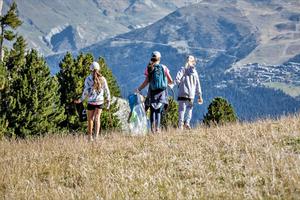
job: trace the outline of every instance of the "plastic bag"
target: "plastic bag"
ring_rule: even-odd
[[[133,99],[135,100],[135,104],[130,106],[131,110],[131,115],[129,119],[129,128],[130,133],[137,134],[137,135],[142,134],[146,134],[148,131],[149,125],[149,121],[146,114],[143,101],[142,100],[142,96],[139,94],[134,94],[134,98],[131,94],[129,97],[129,101]]]

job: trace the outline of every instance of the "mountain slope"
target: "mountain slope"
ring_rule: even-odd
[[[159,21],[149,26],[120,35],[112,39],[99,43],[82,50],[86,52],[91,52],[97,56],[102,55],[107,59],[115,72],[119,74],[119,82],[126,82],[128,88],[133,89],[140,81],[144,68],[147,64],[151,51],[158,50],[162,52],[162,61],[169,66],[173,73],[182,65],[187,54],[193,54],[200,58],[200,69],[205,72],[214,71],[222,71],[229,67],[228,64],[244,57],[256,47],[257,43],[257,30],[240,11],[234,8],[230,3],[216,4],[201,4],[194,5],[180,9],[176,11]],[[121,76],[120,72],[126,73],[129,77]],[[132,80],[129,83],[124,79]],[[139,76],[139,80],[134,78]]]
[[[300,1],[295,0],[291,1],[278,0],[274,1],[269,0],[267,1],[247,0],[249,1],[237,1],[236,7],[241,10],[253,25],[257,27],[260,33],[259,44],[256,49],[252,52],[244,59],[236,63],[236,66],[240,66],[246,64],[255,62],[263,64],[272,65],[281,64],[300,53]]]
[[[20,28],[19,32],[26,37],[30,47],[36,48],[45,55],[61,52],[65,52],[68,50],[77,50],[110,37],[127,32],[133,29],[148,25],[163,17],[181,6],[191,4],[197,0],[183,1],[145,0],[125,0],[112,2],[108,0],[50,0],[52,1],[44,0],[25,0],[16,0],[18,6],[19,14],[24,23]],[[4,0],[3,10],[6,11],[13,0]],[[62,39],[59,35],[63,35]]]

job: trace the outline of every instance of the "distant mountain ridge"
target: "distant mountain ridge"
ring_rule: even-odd
[[[27,40],[30,47],[35,48],[45,55],[49,55],[55,53],[60,53],[68,51],[75,51],[102,40],[138,28],[143,27],[154,22],[180,7],[186,5],[196,2],[198,0],[186,0],[182,1],[178,0],[173,1],[155,0],[123,0],[119,1],[101,0],[50,0],[25,0],[15,0],[18,6],[19,14],[24,23],[18,30]],[[13,0],[4,0],[3,10],[6,11]]]

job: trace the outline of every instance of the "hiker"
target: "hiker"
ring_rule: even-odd
[[[198,104],[202,104],[203,103],[201,87],[199,77],[197,71],[195,67],[196,65],[196,61],[194,57],[195,56],[189,55],[186,61],[185,66],[180,69],[176,75],[175,84],[178,85],[178,93],[179,111],[179,115],[178,128],[180,129],[187,128],[185,129],[190,129],[191,128],[190,123],[192,116],[193,105],[195,96],[196,94],[198,97]]]
[[[168,68],[164,65],[160,64],[161,56],[160,52],[154,51],[151,56],[151,59],[149,63],[144,72],[145,76],[145,80],[135,91],[139,93],[143,89],[149,84],[149,87],[147,96],[150,102],[150,114],[151,132],[156,133],[160,132],[160,127],[162,111],[163,111],[164,105],[168,103],[167,94],[167,90],[168,84],[172,85],[173,81]]]
[[[91,73],[85,80],[84,86],[84,90],[81,98],[77,100],[73,101],[76,103],[80,103],[86,99],[87,97],[88,99],[88,106],[87,104],[88,116],[87,118],[88,122],[88,139],[93,142],[93,132],[94,122],[95,124],[95,138],[98,138],[99,133],[100,129],[100,118],[102,110],[104,107],[105,102],[104,97],[104,93],[106,97],[106,108],[109,109],[110,105],[110,93],[106,79],[101,75],[100,71],[100,67],[98,63],[94,62],[90,65],[90,69]]]

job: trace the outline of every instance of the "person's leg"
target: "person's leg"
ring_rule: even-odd
[[[150,121],[151,127],[151,131],[153,134],[156,128],[155,127],[155,110],[151,105],[150,107]]]
[[[101,123],[101,119],[100,119],[102,111],[102,109],[97,108],[95,111],[95,115],[94,113],[95,117],[94,119],[95,125],[95,138],[98,138],[100,130]]]
[[[186,109],[186,118],[185,122],[186,128],[190,129],[191,128],[190,125],[191,117],[192,119],[193,104],[189,102],[187,102]]]
[[[178,123],[178,127],[179,129],[183,129],[184,122],[184,118],[186,109],[186,106],[185,101],[178,101],[179,103],[179,107],[178,112],[179,110]]]
[[[94,118],[94,114],[95,110],[88,110],[88,136],[89,140],[92,140],[93,127],[94,123],[93,124]]]
[[[160,132],[160,130],[161,118],[163,110],[163,106],[162,106],[158,109],[156,109],[155,113],[156,117],[155,115],[156,123],[156,130],[155,128],[156,132]]]

